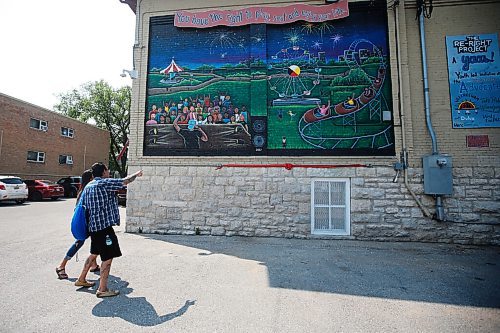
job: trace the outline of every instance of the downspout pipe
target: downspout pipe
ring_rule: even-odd
[[[436,155],[439,154],[437,144],[436,135],[433,128],[430,113],[430,104],[429,87],[428,80],[427,61],[426,42],[424,24],[424,11],[423,7],[419,16],[420,37],[422,57],[423,76],[424,92],[425,108],[425,112],[426,122],[429,133],[431,137],[432,145],[432,155]]]

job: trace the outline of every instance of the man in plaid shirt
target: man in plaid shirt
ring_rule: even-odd
[[[120,291],[114,290],[108,290],[107,283],[113,258],[122,256],[118,241],[113,229],[113,225],[120,225],[120,219],[116,191],[142,175],[142,171],[138,171],[132,175],[122,179],[117,179],[109,178],[109,169],[102,163],[96,163],[91,167],[94,178],[85,188],[82,193],[84,206],[87,214],[88,230],[91,238],[90,255],[87,259],[80,276],[74,286],[85,287],[92,287],[96,283],[86,281],[86,276],[92,263],[99,254],[102,260],[99,289],[96,293],[96,297],[110,297],[118,295]]]

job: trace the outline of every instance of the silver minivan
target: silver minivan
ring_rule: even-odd
[[[4,201],[9,200],[15,201],[19,204],[23,203],[27,200],[28,196],[28,189],[26,185],[19,177],[11,176],[6,176],[0,175],[0,201]]]

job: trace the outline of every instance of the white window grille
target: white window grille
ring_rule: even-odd
[[[48,122],[43,120],[41,120],[34,118],[30,118],[30,128],[33,128],[38,130],[47,131],[48,129]]]
[[[45,153],[43,152],[32,151],[28,151],[27,157],[27,161],[30,162],[40,163],[44,163],[45,159]]]
[[[66,137],[73,138],[74,136],[74,129],[65,127],[61,127],[61,135]]]
[[[319,179],[312,181],[311,188],[311,233],[319,235],[350,235],[350,179]]]

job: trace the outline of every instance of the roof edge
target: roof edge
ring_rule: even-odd
[[[120,2],[128,5],[134,13],[135,15],[136,13],[137,0],[119,0]]]
[[[95,128],[109,133],[109,131],[105,129],[103,129],[97,126],[68,116],[56,111],[48,109],[38,105],[25,101],[20,99],[0,92],[0,97],[3,97],[29,106],[34,107],[47,112],[53,113],[59,116],[78,122]]]

